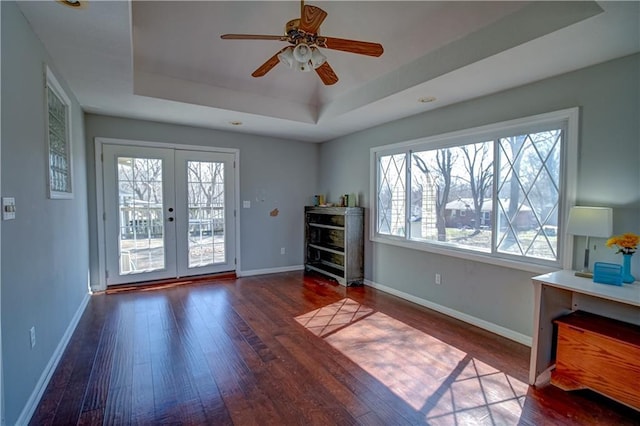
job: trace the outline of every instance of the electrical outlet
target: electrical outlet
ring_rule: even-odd
[[[32,326],[29,331],[30,337],[30,342],[31,348],[34,348],[36,344],[36,335],[35,326]]]
[[[440,285],[441,283],[441,274],[437,273],[435,275],[435,284]]]
[[[280,253],[281,251],[281,255],[287,254],[286,253],[285,247],[282,247]]]

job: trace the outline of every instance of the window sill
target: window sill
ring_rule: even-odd
[[[563,269],[559,266],[555,267],[526,262],[522,262],[485,255],[477,252],[454,249],[450,249],[429,244],[409,241],[402,239],[371,237],[371,242],[395,246],[437,254],[452,257],[513,269],[539,274],[547,273]]]

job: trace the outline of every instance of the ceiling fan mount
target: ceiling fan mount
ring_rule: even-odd
[[[301,0],[301,17],[286,22],[284,35],[221,34],[221,39],[252,40],[274,40],[288,42],[290,45],[283,48],[269,59],[252,73],[252,77],[262,77],[281,62],[291,68],[301,71],[309,71],[313,68],[325,85],[332,85],[338,81],[338,77],[328,63],[326,57],[320,52],[319,48],[336,50],[370,56],[379,57],[383,52],[382,44],[333,37],[319,36],[319,27],[327,16],[325,11],[315,6],[303,4],[305,0]]]
[[[289,20],[285,26],[285,34],[288,35],[293,32],[297,32],[300,26],[300,18]]]

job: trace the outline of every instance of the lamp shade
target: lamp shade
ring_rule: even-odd
[[[312,55],[312,50],[307,44],[303,43],[298,43],[293,51],[293,55],[296,61],[303,63],[307,63],[311,59]]]
[[[567,227],[567,232],[572,235],[596,237],[607,238],[611,236],[613,224],[613,214],[611,208],[603,207],[573,206],[570,210]]]
[[[289,47],[277,55],[278,58],[280,62],[284,63],[286,65],[290,68],[292,68],[295,62],[295,59],[293,53],[293,47]]]
[[[315,70],[316,69],[323,65],[326,62],[327,58],[316,48],[312,48],[311,63],[311,64]]]

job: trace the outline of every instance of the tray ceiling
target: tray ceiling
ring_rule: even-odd
[[[300,2],[246,1],[225,2],[221,1],[90,1],[85,8],[74,10],[53,1],[19,2],[19,6],[53,58],[55,67],[72,88],[86,112],[177,123],[314,142],[324,141],[385,122],[484,95],[640,51],[640,8],[638,2],[548,2],[324,1],[310,2],[329,13],[321,28],[322,35],[382,43],[386,51],[378,58],[322,49],[340,80],[333,86],[324,86],[315,73],[298,73],[280,64],[263,77],[254,78],[249,74],[287,43],[276,41],[219,39],[223,33],[283,34],[285,22],[300,15]],[[435,102],[420,103],[417,99],[434,96]]]

